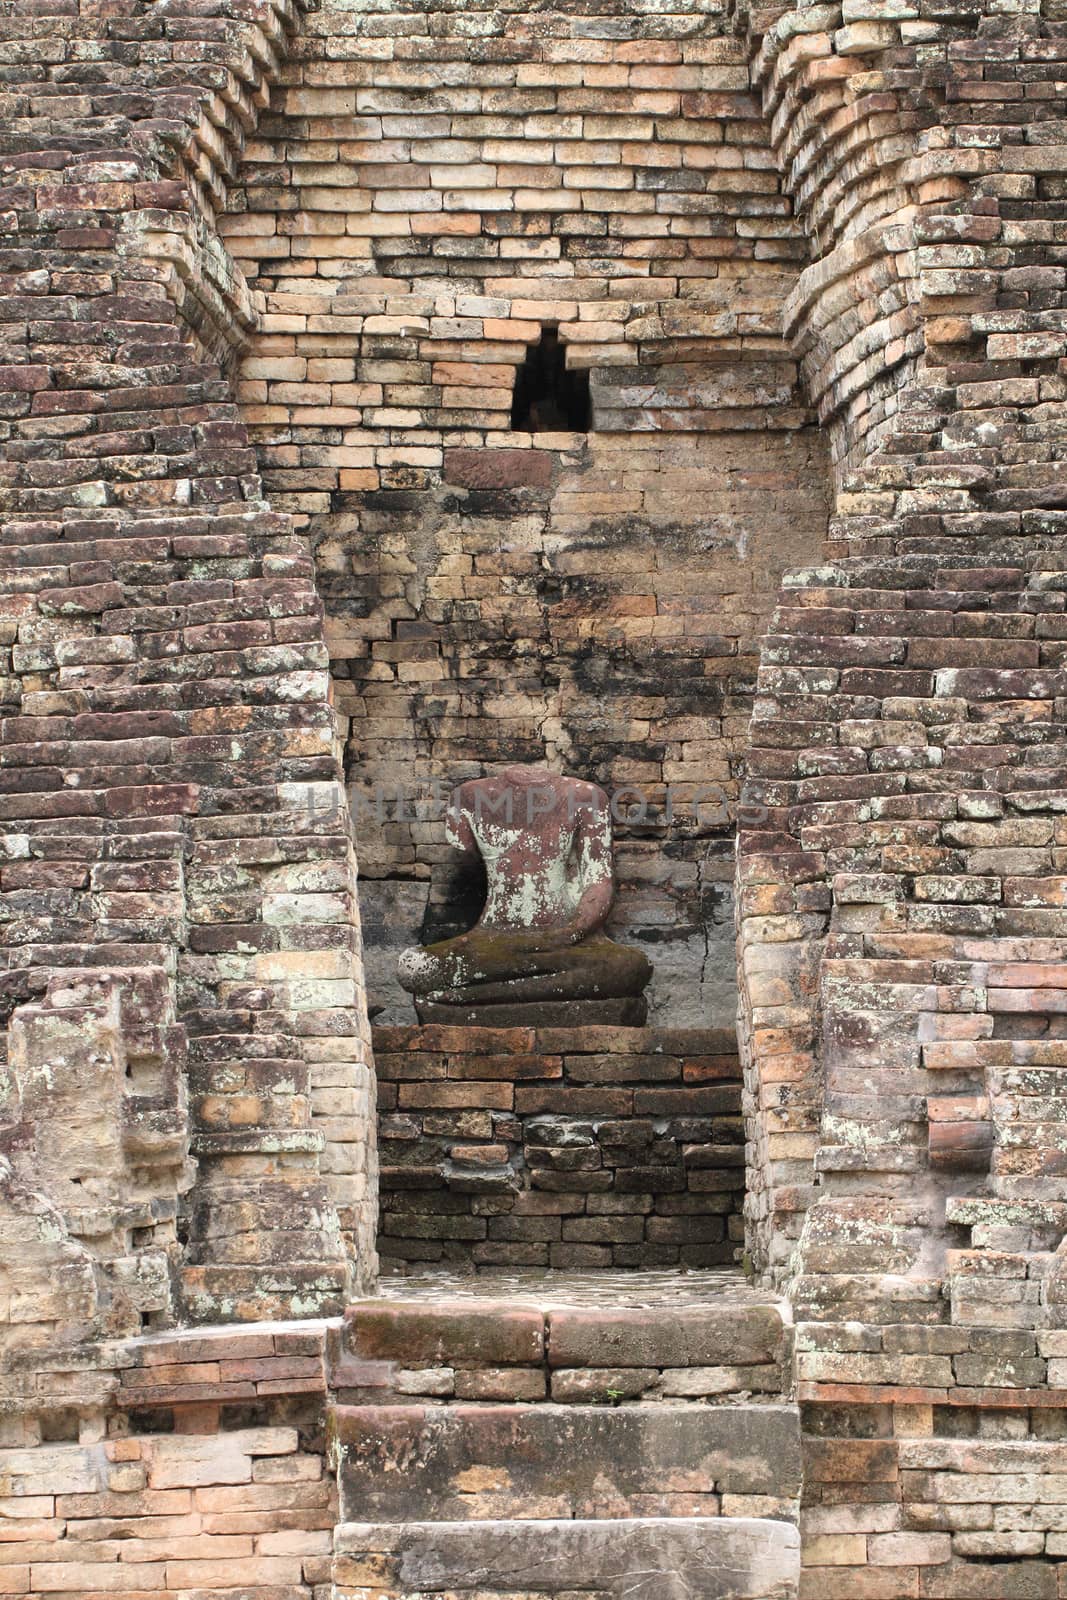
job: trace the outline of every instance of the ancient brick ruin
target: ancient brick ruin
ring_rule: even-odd
[[[850,0],[806,6],[727,0],[317,0],[0,0],[0,625],[5,658],[0,729],[0,1595],[225,1600],[1067,1600],[1067,322],[1067,13],[1062,0]],[[396,956],[470,927],[484,887],[447,841],[441,796],[510,764],[548,764],[613,796],[616,894],[606,931],[653,963],[645,1025],[417,1026]]]

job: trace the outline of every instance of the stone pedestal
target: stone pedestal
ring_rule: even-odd
[[[482,1029],[430,1026],[376,1030],[381,1168],[381,1258],[385,1273],[438,1264],[487,1270],[523,1267],[577,1268],[729,1265],[737,1259],[743,1240],[744,1149],[740,1075],[735,1038],[729,1031],[605,1027]]]
[[[517,1028],[583,1030],[589,1027],[631,1028],[642,1026],[647,1018],[647,1001],[643,995],[607,999],[543,1000],[503,1005],[462,1007],[419,1000],[414,1005],[421,1024],[484,1029],[489,1028],[496,1032]]]

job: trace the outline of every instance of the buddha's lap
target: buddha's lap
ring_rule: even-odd
[[[403,986],[416,993],[459,987],[469,989],[481,982],[531,979],[559,974],[587,972],[602,978],[608,973],[636,980],[646,977],[650,967],[643,951],[617,944],[602,934],[577,943],[558,943],[531,950],[525,929],[517,938],[502,930],[474,940],[466,935],[428,947],[413,947],[403,952],[398,966]]]

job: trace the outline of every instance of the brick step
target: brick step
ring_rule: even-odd
[[[746,1516],[789,1518],[795,1514],[801,1474],[798,1410],[786,1405],[715,1406],[644,1403],[623,1406],[541,1405],[494,1404],[335,1406],[330,1413],[330,1430],[339,1479],[341,1520],[360,1518],[394,1522],[436,1520],[463,1522],[517,1518],[719,1517]]]
[[[465,1294],[443,1283],[435,1297],[401,1289],[347,1308],[332,1382],[343,1400],[461,1399],[578,1401],[653,1398],[732,1399],[741,1396],[786,1394],[793,1333],[785,1304],[748,1287],[738,1275],[615,1274],[602,1282],[593,1274],[508,1280],[493,1289],[481,1278]]]
[[[629,1520],[490,1520],[473,1527],[467,1522],[341,1523],[335,1534],[334,1587],[335,1600],[362,1600],[372,1592],[377,1600],[425,1600],[432,1596],[507,1596],[509,1600],[546,1600],[557,1595],[588,1600],[793,1600],[797,1592],[800,1561],[797,1530],[787,1523],[739,1518],[718,1519],[637,1517]]]

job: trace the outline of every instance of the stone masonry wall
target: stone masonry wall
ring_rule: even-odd
[[[264,299],[265,315],[241,367],[238,390],[272,500],[308,531],[315,557],[357,821],[372,1003],[384,1022],[410,1022],[410,1005],[394,982],[397,949],[468,925],[478,888],[458,881],[430,795],[507,760],[548,761],[614,791],[639,786],[645,822],[617,825],[620,896],[611,929],[645,944],[655,964],[653,1019],[667,1026],[732,1025],[735,1003],[732,921],[733,832],[756,646],[782,571],[814,558],[825,528],[828,467],[781,333],[781,310],[803,248],[778,181],[742,46],[713,2],[640,19],[607,0],[576,12],[509,7],[325,9],[309,18],[242,169],[244,210],[222,220],[228,246]],[[509,430],[516,368],[545,325],[558,327],[571,367],[591,370],[593,419],[589,436]]]

